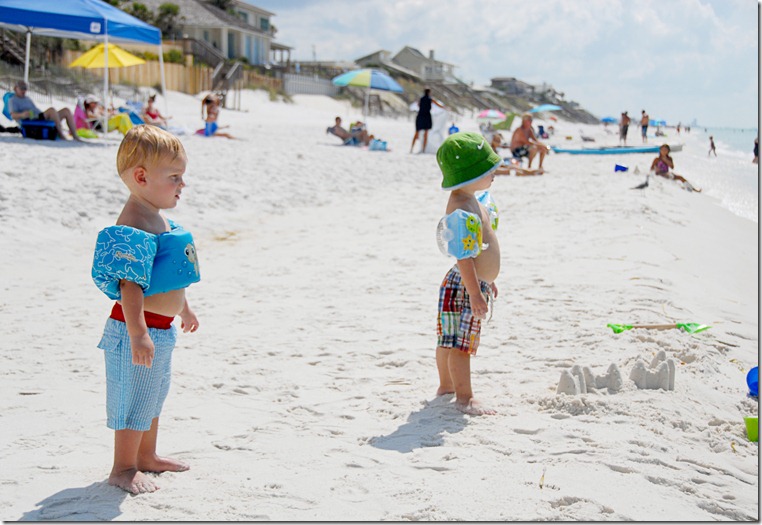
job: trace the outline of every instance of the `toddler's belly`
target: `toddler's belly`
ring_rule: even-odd
[[[475,260],[475,267],[478,279],[490,283],[495,282],[500,270],[500,255],[499,250],[496,246],[492,246],[481,253]]]
[[[182,311],[185,301],[185,289],[180,289],[150,296],[144,299],[144,310],[152,312],[161,315],[172,317],[177,315]]]

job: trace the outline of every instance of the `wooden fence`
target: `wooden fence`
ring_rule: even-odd
[[[210,67],[192,64],[192,55],[186,55],[186,64],[164,63],[166,89],[194,95],[204,91],[211,90],[211,80],[213,71]],[[158,61],[148,61],[144,64],[122,68],[109,68],[109,83],[138,86],[157,87],[161,85],[161,76],[160,65]],[[261,75],[252,70],[244,70],[243,87],[250,88],[261,88],[278,91],[282,89],[282,80]],[[68,50],[64,52],[63,63],[68,65],[83,53]],[[87,70],[102,78],[103,74],[103,68],[95,68]]]

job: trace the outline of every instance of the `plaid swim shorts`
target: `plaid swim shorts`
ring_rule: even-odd
[[[480,340],[481,320],[475,318],[471,309],[469,295],[462,282],[461,275],[456,264],[446,275],[440,288],[437,328],[437,343],[438,347],[454,348],[475,356]],[[484,281],[480,281],[481,290],[486,300],[490,301],[492,291],[490,285]]]

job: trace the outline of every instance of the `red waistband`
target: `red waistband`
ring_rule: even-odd
[[[147,327],[152,328],[165,329],[169,329],[174,319],[174,317],[165,316],[151,312],[144,311],[144,315]],[[120,321],[126,322],[121,304],[117,302],[115,303],[110,315],[110,318]]]

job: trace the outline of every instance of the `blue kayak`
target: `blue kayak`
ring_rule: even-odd
[[[556,147],[552,147],[552,150],[556,153],[581,154],[590,154],[594,155],[611,154],[645,153],[658,153],[660,146],[654,145],[655,146],[629,147],[606,147],[592,148],[570,149]]]

